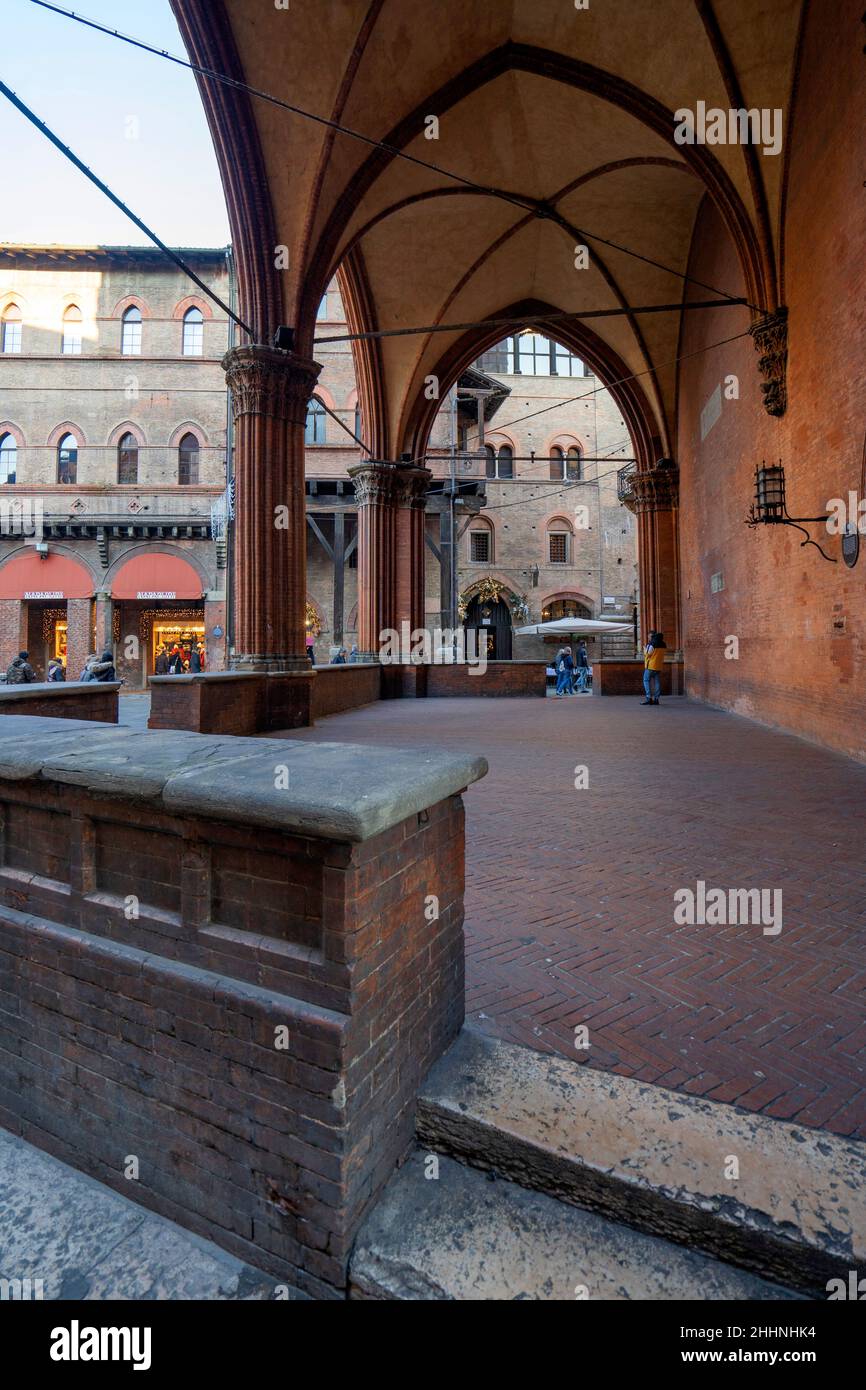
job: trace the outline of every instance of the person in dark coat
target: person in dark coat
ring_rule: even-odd
[[[183,674],[183,655],[179,647],[175,646],[172,650],[169,659],[169,674]]]
[[[160,647],[156,658],[155,667],[155,674],[159,676],[167,675],[169,672],[169,660],[167,651],[164,645]]]
[[[36,682],[36,675],[29,662],[29,652],[21,651],[8,667],[6,679],[6,684],[13,684],[32,683]]]
[[[50,682],[61,682],[65,681],[65,671],[62,663],[59,658],[51,658],[48,665],[47,680]]]
[[[101,682],[114,682],[117,678],[112,651],[105,649],[99,661],[90,666],[91,674],[91,679]]]

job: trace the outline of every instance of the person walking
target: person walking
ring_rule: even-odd
[[[36,675],[29,662],[29,653],[25,651],[20,651],[17,657],[12,661],[7,670],[6,683],[10,685],[36,682]]]
[[[589,673],[589,663],[585,641],[581,640],[579,643],[576,655],[576,667],[577,689],[578,693],[585,693],[587,688],[587,681]]]
[[[190,650],[189,665],[189,670],[190,674],[197,674],[202,672],[202,664],[200,651],[199,647],[193,645]]]
[[[55,657],[50,659],[48,666],[47,679],[50,682],[61,682],[65,681],[65,671],[62,663],[60,659]]]
[[[643,681],[645,697],[641,704],[646,705],[659,705],[661,687],[660,674],[664,664],[664,654],[666,647],[663,634],[657,631],[650,631],[647,643],[644,648],[644,668]]]
[[[164,676],[169,674],[169,661],[167,649],[164,644],[160,646],[156,659],[155,666],[155,674],[158,676]]]
[[[176,644],[172,649],[169,659],[169,674],[176,675],[183,674],[183,655],[179,647]]]
[[[558,652],[556,664],[557,676],[556,697],[572,694],[572,675],[574,667],[574,663],[570,647],[564,647]]]

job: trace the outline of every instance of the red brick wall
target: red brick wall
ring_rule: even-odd
[[[313,717],[318,718],[371,703],[380,698],[381,673],[382,669],[379,665],[354,664],[317,668],[313,688]]]
[[[866,422],[864,304],[866,300],[866,227],[862,215],[863,184],[862,133],[866,124],[866,86],[863,81],[861,6],[844,0],[841,21],[827,26],[817,6],[808,15],[793,132],[788,131],[790,165],[783,298],[789,309],[788,410],[782,419],[771,418],[762,407],[756,351],[749,337],[711,351],[701,350],[748,327],[748,312],[732,309],[686,315],[681,352],[694,353],[681,368],[678,456],[681,472],[682,601],[688,693],[859,757],[866,757],[863,723],[866,554],[854,569],[827,563],[792,528],[768,527],[753,531],[742,525],[754,493],[754,465],[783,459],[791,515],[812,516],[824,513],[828,500],[858,488]],[[689,273],[736,296],[744,292],[736,256],[712,206],[704,203],[696,227]],[[739,377],[740,400],[723,400],[721,418],[701,442],[700,413],[714,389],[729,373]],[[839,541],[814,524],[810,533],[834,556],[840,556]],[[725,660],[725,638],[738,637],[739,660]],[[722,573],[725,588],[711,593],[711,575]]]
[[[62,783],[0,783],[3,838],[0,897],[0,1124],[315,1296],[336,1297],[345,1287],[347,1257],[358,1225],[413,1140],[415,1098],[420,1081],[463,1024],[463,802],[454,796],[359,846],[165,813],[130,801],[102,800]],[[139,1178],[132,1183],[122,1176],[127,1155],[139,1157]],[[288,1050],[275,1048],[275,1027],[288,1027]],[[428,921],[429,894],[438,899],[438,915]],[[128,916],[129,894],[137,897],[137,916]]]
[[[475,673],[467,666],[445,664],[427,667],[427,697],[472,696],[546,696],[545,662],[511,662],[489,662],[483,674]]]
[[[76,689],[68,688],[65,683],[46,684],[38,695],[33,694],[34,686],[0,686],[0,715],[24,715],[87,720],[99,722],[118,723],[118,692],[116,687],[92,682]],[[15,698],[12,692],[27,691],[32,693]]]

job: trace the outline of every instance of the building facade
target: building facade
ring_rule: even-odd
[[[609,392],[580,359],[539,333],[525,332],[497,344],[464,373],[439,410],[424,463],[433,476],[425,504],[425,613],[428,628],[464,626],[481,634],[491,659],[541,659],[562,640],[516,635],[515,628],[564,616],[610,619],[634,625],[639,600],[636,521],[619,500],[616,479],[633,454],[627,427]],[[347,332],[338,282],[333,281],[318,312],[316,358],[323,366],[314,394],[338,416],[343,428],[314,399],[308,412],[306,438],[308,622],[318,662],[328,662],[339,647],[350,649],[357,639],[357,528],[355,495],[346,471],[362,457],[348,430],[364,439],[350,343],[321,341]],[[590,655],[634,653],[634,635],[627,633],[589,642]],[[452,546],[456,556],[456,575],[451,570]]]
[[[226,664],[226,529],[224,524],[228,417],[225,378],[220,362],[230,343],[228,317],[160,252],[138,247],[69,248],[21,246],[0,249],[0,665],[25,647],[39,676],[53,655],[63,659],[69,679],[77,678],[89,652],[111,645],[119,671],[131,689],[144,687],[160,645],[204,646],[207,667],[221,670]],[[231,272],[227,251],[185,249],[184,258],[225,303],[229,300]]]
[[[161,645],[204,645],[208,669],[223,669],[230,661],[231,615],[227,587],[229,535],[225,480],[231,445],[230,411],[221,359],[231,341],[227,316],[158,251],[144,248],[9,247],[0,253],[0,665],[26,647],[40,676],[56,655],[76,678],[89,652],[110,645],[128,689],[144,688]],[[617,472],[631,457],[627,428],[610,395],[577,357],[536,333],[523,333],[492,348],[461,376],[437,416],[425,462],[432,475],[425,506],[424,618],[429,629],[464,626],[477,632],[492,659],[540,659],[557,641],[515,635],[515,627],[567,615],[632,621],[638,603],[635,522],[617,499]],[[322,365],[306,425],[307,629],[319,664],[357,643],[357,501],[349,470],[361,461],[364,427],[339,283],[333,280],[318,309],[316,358]],[[183,257],[224,302],[232,301],[231,266],[226,250],[184,250]],[[608,654],[633,650],[631,635],[603,640]]]

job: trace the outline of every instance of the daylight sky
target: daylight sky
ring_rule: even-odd
[[[209,132],[193,74],[41,8],[27,0],[0,0],[0,78],[168,244],[180,246],[224,246],[229,239],[226,209]],[[0,243],[111,244],[147,244],[147,239],[0,94],[0,155],[5,193],[0,202]],[[59,0],[65,7],[184,57],[185,51],[167,0]]]

